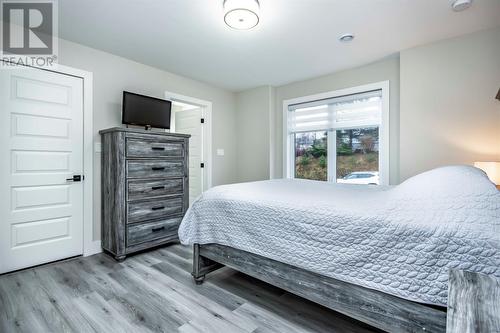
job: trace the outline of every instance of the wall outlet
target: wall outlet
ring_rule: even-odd
[[[101,153],[102,151],[102,144],[98,142],[94,143],[94,152],[97,153]]]
[[[224,153],[224,149],[218,148],[216,152],[217,152],[217,156],[224,156],[225,152]]]

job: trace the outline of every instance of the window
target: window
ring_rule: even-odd
[[[318,180],[327,181],[327,132],[323,131],[318,132],[310,132],[296,133],[294,134],[295,146],[295,178]]]
[[[388,82],[381,83],[293,100],[285,101],[284,106],[286,125],[285,152],[285,170],[288,177],[351,184],[388,184],[388,134],[387,130],[388,120]]]

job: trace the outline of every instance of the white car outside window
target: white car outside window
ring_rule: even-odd
[[[378,185],[379,183],[379,172],[371,171],[362,171],[360,172],[354,172],[350,173],[344,177],[339,179],[337,179],[337,183],[350,184],[369,185],[367,184],[374,185]]]

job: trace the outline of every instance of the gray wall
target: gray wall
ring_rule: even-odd
[[[253,89],[244,91],[236,94],[236,121],[237,143],[237,157],[236,161],[238,181],[242,182],[269,179],[270,177],[270,142],[271,126],[270,117],[274,106],[272,97],[274,93],[274,89],[269,86],[264,86]]]
[[[271,148],[271,178],[282,178],[283,158],[283,125],[282,121],[283,101],[287,99],[310,95],[386,80],[390,80],[390,184],[396,184],[421,172],[440,166],[454,164],[471,164],[475,161],[500,161],[500,101],[493,99],[500,87],[500,27],[402,51],[400,55],[360,67],[308,80],[292,83],[276,88],[275,107],[271,120],[274,130],[270,133],[271,141],[275,144]]]
[[[121,105],[122,91],[127,90],[163,98],[165,90],[210,101],[213,103],[213,178],[213,186],[235,182],[237,178],[235,168],[236,151],[235,110],[235,93],[183,77],[104,52],[60,39],[59,48],[59,63],[76,68],[93,72],[93,110],[94,140],[100,142],[98,131],[105,128],[121,125]],[[100,240],[100,155],[95,153],[94,168],[94,240]],[[225,156],[215,156],[216,148],[225,148]]]
[[[415,48],[401,52],[401,140],[400,163],[402,180],[421,172],[439,166],[453,164],[472,164],[475,160],[500,161],[500,101],[493,99],[500,88],[500,29],[494,29]]]
[[[437,166],[449,164],[469,164],[477,160],[500,160],[500,102],[493,98],[500,87],[500,29],[497,28],[404,51],[399,55],[364,66],[274,88],[266,86],[235,93],[106,53],[64,40],[60,41],[60,64],[94,72],[94,139],[99,142],[98,129],[120,125],[121,94],[124,89],[155,96],[163,97],[165,90],[206,100],[213,102],[213,185],[282,177],[283,138],[282,127],[283,100],[382,81],[390,80],[390,183],[396,184],[410,176]],[[100,156],[96,153],[94,192],[95,196],[94,219],[95,240],[100,238]],[[216,148],[225,148],[225,156],[215,156]]]
[[[274,155],[275,159],[272,163],[274,167],[273,176],[277,178],[282,177],[283,161],[283,101],[288,99],[305,96],[342,89],[377,82],[390,80],[390,184],[398,183],[399,179],[399,58],[395,56],[390,58],[364,66],[308,80],[297,82],[282,86],[276,88],[276,98],[274,114],[274,147],[275,151]]]

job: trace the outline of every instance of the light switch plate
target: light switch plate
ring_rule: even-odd
[[[94,149],[95,153],[101,153],[102,151],[102,144],[97,142],[97,143],[94,144]]]
[[[217,156],[224,156],[225,152],[224,153],[224,149],[218,148],[217,151]]]

